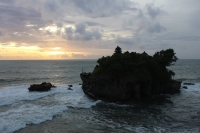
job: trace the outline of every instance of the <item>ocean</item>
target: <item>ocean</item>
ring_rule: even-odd
[[[11,132],[22,133],[29,132],[70,133],[91,133],[142,133],[140,132],[148,133],[187,132],[193,132],[191,133],[200,132],[200,60],[178,60],[173,66],[168,67],[176,73],[174,79],[183,81],[183,83],[194,83],[194,85],[186,85],[188,89],[181,88],[181,92],[179,94],[171,95],[163,95],[147,100],[122,103],[118,102],[114,103],[90,99],[84,94],[81,88],[81,83],[80,74],[82,71],[91,72],[97,64],[95,60],[59,60],[51,61],[0,61],[0,133],[13,133]],[[58,88],[53,88],[47,92],[29,92],[28,88],[30,84],[41,83],[44,82],[50,82]],[[72,90],[68,90],[68,85],[73,85]]]

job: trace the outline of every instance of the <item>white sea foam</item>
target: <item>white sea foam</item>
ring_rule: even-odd
[[[1,112],[0,115],[0,132],[3,133],[9,133],[17,130],[26,126],[26,124],[37,124],[47,120],[52,120],[52,118],[53,116],[66,110],[67,110],[67,107],[65,106],[56,105],[52,106],[43,106],[31,104],[22,104],[24,105],[20,105],[14,108],[12,108],[6,112]]]
[[[50,95],[51,95],[57,92],[57,90],[53,90],[46,92],[41,93],[39,92],[29,92],[28,89],[29,86],[23,85],[21,86],[17,86],[7,87],[3,89],[0,90],[0,106],[5,105],[14,104],[12,103],[18,102],[24,100],[32,100],[44,97]]]
[[[106,104],[111,106],[120,107],[124,108],[125,107],[129,107],[133,105],[124,104],[114,103],[106,103]]]
[[[193,83],[196,85],[184,85],[182,82],[182,86],[187,86],[187,89],[182,88],[181,90],[187,92],[200,92],[200,83]]]
[[[22,86],[18,86],[8,87],[5,88],[0,90],[0,106],[12,104],[20,101],[24,101],[28,100],[29,101],[41,98],[52,95],[57,94],[66,94],[70,95],[67,97],[73,99],[74,97],[77,101],[78,98],[80,101],[81,97],[82,99],[83,93],[81,89],[80,86],[77,86],[73,87],[73,90],[68,90],[67,87],[68,89],[67,85],[60,86],[56,88],[51,89],[50,91],[44,92],[29,92],[27,88],[30,86],[23,85]],[[65,100],[67,99],[62,99]],[[60,100],[62,100],[61,98]]]
[[[80,86],[74,86],[72,91],[67,89],[67,85],[59,86],[61,87],[54,88],[50,91],[46,92],[29,92],[27,88],[29,87],[24,85],[21,86],[7,87],[7,88],[0,90],[0,124],[0,132],[3,133],[9,133],[17,130],[26,126],[26,124],[37,124],[47,120],[51,120],[53,116],[62,112],[68,109],[68,107],[85,108],[89,108],[95,105],[101,101],[96,101],[89,99],[84,94]]]

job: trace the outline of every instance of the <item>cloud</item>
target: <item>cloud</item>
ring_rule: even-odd
[[[136,38],[134,37],[137,36],[142,38],[142,35],[146,33],[152,33],[156,34],[161,33],[167,30],[167,28],[163,24],[161,20],[160,22],[161,18],[165,15],[165,11],[161,8],[162,7],[156,6],[152,3],[150,4],[144,4],[144,6],[143,8],[138,6],[139,7],[135,8],[132,12],[127,13],[127,15],[123,15],[123,17],[121,18],[123,21],[122,26],[123,30],[128,31],[130,32],[131,30],[133,37],[131,38]],[[125,43],[134,42],[130,40],[130,38],[120,38],[117,40],[121,41],[120,40]]]
[[[166,31],[167,29],[159,24],[160,23],[155,23],[157,24],[150,25],[147,30],[148,30],[149,33],[159,33],[163,31]]]
[[[123,0],[33,0],[0,0],[0,16],[1,20],[0,25],[0,44],[8,44],[13,41],[18,46],[26,44],[28,46],[38,46],[39,48],[60,47],[67,48],[69,47],[75,49],[77,48],[82,49],[82,48],[86,49],[91,48],[95,49],[88,52],[93,52],[98,49],[112,49],[117,45],[129,48],[150,49],[150,50],[168,47],[175,48],[179,46],[185,47],[187,49],[189,48],[190,44],[197,48],[193,49],[195,50],[199,48],[199,34],[200,28],[199,24],[200,20],[197,16],[200,12],[200,8],[198,8],[198,1],[183,1],[179,0],[175,1],[170,0],[164,1],[153,1],[153,3],[149,3],[149,1]]]
[[[94,22],[90,21],[86,21],[88,22],[84,22],[89,26],[102,26],[104,25]]]
[[[62,22],[58,22],[57,21],[56,26],[60,28],[61,27],[63,27],[63,23]]]
[[[1,29],[0,30],[0,37],[2,37],[6,35],[7,35],[7,30]]]
[[[131,10],[134,5],[134,3],[129,0],[83,0],[36,0],[33,2],[34,1],[20,0],[15,1],[15,2],[17,6],[22,6],[25,8],[33,9],[39,11],[44,19],[49,19],[54,20],[57,18],[61,18],[67,15],[73,16],[77,16],[81,15],[94,18],[103,17],[107,17],[120,15],[124,13],[124,11]]]
[[[154,19],[163,13],[165,12],[158,7],[155,7],[154,4],[146,4],[146,6],[147,14],[153,19]]]
[[[74,27],[76,28],[70,27],[65,28],[65,33],[64,38],[67,38],[69,40],[85,41],[94,40],[100,40],[102,37],[102,32],[97,28],[91,28],[89,29],[87,25],[84,23],[78,23],[80,24],[76,24]]]
[[[81,24],[76,24],[75,27],[75,32],[79,34],[84,34],[86,31],[86,25],[83,23],[79,23]]]
[[[32,18],[41,17],[40,15],[41,14],[36,11],[31,9],[29,9],[27,10],[20,7],[16,7],[11,5],[0,5],[0,13],[1,11],[0,16],[2,17],[1,19],[5,20],[5,19],[9,20],[10,19],[14,19],[14,17],[16,21],[14,22],[20,21],[20,22],[24,21],[25,18],[30,18],[28,19]]]
[[[70,0],[74,5],[76,7],[82,12],[92,17],[108,17],[110,16],[122,14],[125,10],[130,10],[131,6],[133,3],[128,0],[96,0],[78,0]]]
[[[83,54],[71,53],[72,54],[67,54],[61,55],[61,58],[64,59],[69,59],[67,58],[76,59],[97,59],[101,57],[103,55],[93,54],[86,54],[88,55]]]
[[[66,23],[69,24],[75,24],[75,21],[66,20],[62,20]]]
[[[116,42],[120,44],[124,44],[133,45],[135,44],[135,41],[133,37],[123,37],[119,36],[116,38]]]
[[[76,41],[87,41],[86,44],[81,44],[81,46],[104,48],[107,44],[112,45],[106,36],[108,36],[116,31],[115,38],[115,42],[119,44],[126,44],[131,45],[137,43],[137,40],[130,34],[138,35],[142,32],[156,33],[160,33],[164,31],[164,27],[158,22],[152,22],[144,12],[149,11],[150,15],[153,11],[157,12],[162,9],[157,7],[152,4],[146,6],[145,10],[138,6],[135,2],[128,0],[91,0],[46,0],[37,0],[33,1],[21,0],[16,1],[10,0],[10,2],[4,0],[4,8],[0,8],[4,12],[8,14],[3,18],[5,18],[4,25],[8,29],[8,35],[11,37],[1,41],[6,42],[11,41],[16,42],[20,42],[16,44],[27,43],[25,44],[36,45],[40,47],[44,47],[54,39],[58,39],[63,41],[62,39],[70,40],[71,42]],[[52,33],[47,30],[40,31],[39,29],[48,27],[54,25],[60,29],[56,33]],[[122,37],[124,32],[129,31],[127,37]],[[122,24],[126,19],[128,23],[124,23],[124,28],[122,29],[120,28]],[[101,41],[101,44],[92,42],[96,40]],[[35,25],[30,27],[24,25]],[[108,27],[109,32],[105,31]],[[160,14],[158,12],[157,17]]]

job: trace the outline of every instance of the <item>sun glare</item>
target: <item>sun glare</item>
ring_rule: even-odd
[[[28,44],[20,44],[20,45],[14,42],[10,42],[8,43],[4,43],[0,44],[0,51],[1,55],[0,56],[0,60],[25,60],[29,59],[31,60],[35,60],[40,59],[38,60],[43,60],[56,59],[54,60],[61,59],[71,59],[85,57],[87,56],[87,53],[79,52],[72,52],[68,50],[70,49],[64,49],[60,47],[42,48],[41,48],[37,46],[28,46]]]
[[[49,30],[51,32],[57,32],[57,30],[58,30],[56,26],[49,26],[45,28],[45,30]]]
[[[43,27],[44,28],[39,28],[40,31],[48,31],[54,33],[55,33],[60,29],[56,26],[52,25],[51,26]]]
[[[36,46],[20,46],[19,49],[31,51],[39,50],[40,48]]]
[[[57,50],[62,49],[60,47],[57,47],[53,48],[53,50]]]

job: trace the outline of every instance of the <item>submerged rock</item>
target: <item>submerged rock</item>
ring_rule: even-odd
[[[188,89],[188,87],[186,86],[184,86],[181,88]]]
[[[52,88],[53,88],[57,87],[55,86],[50,83],[42,82],[44,83],[39,84],[35,84],[29,85],[31,86],[27,89],[30,91],[48,91]]]
[[[165,94],[175,94],[179,92],[181,87],[181,82],[173,80],[172,77],[176,74],[172,71],[168,70],[166,66],[170,66],[172,62],[174,62],[178,59],[172,49],[169,49],[165,51],[161,51],[156,53],[153,57],[144,52],[140,54],[133,52],[129,53],[129,52],[122,53],[121,48],[117,47],[114,52],[115,52],[111,57],[109,56],[100,58],[97,62],[98,64],[94,69],[92,73],[81,72],[80,76],[82,80],[82,88],[85,94],[92,98],[96,99],[100,99],[116,101],[127,101],[133,99],[139,100],[149,98],[154,95]]]
[[[185,85],[196,85],[193,83],[182,83]]]
[[[73,89],[69,87],[68,90],[73,90]]]

